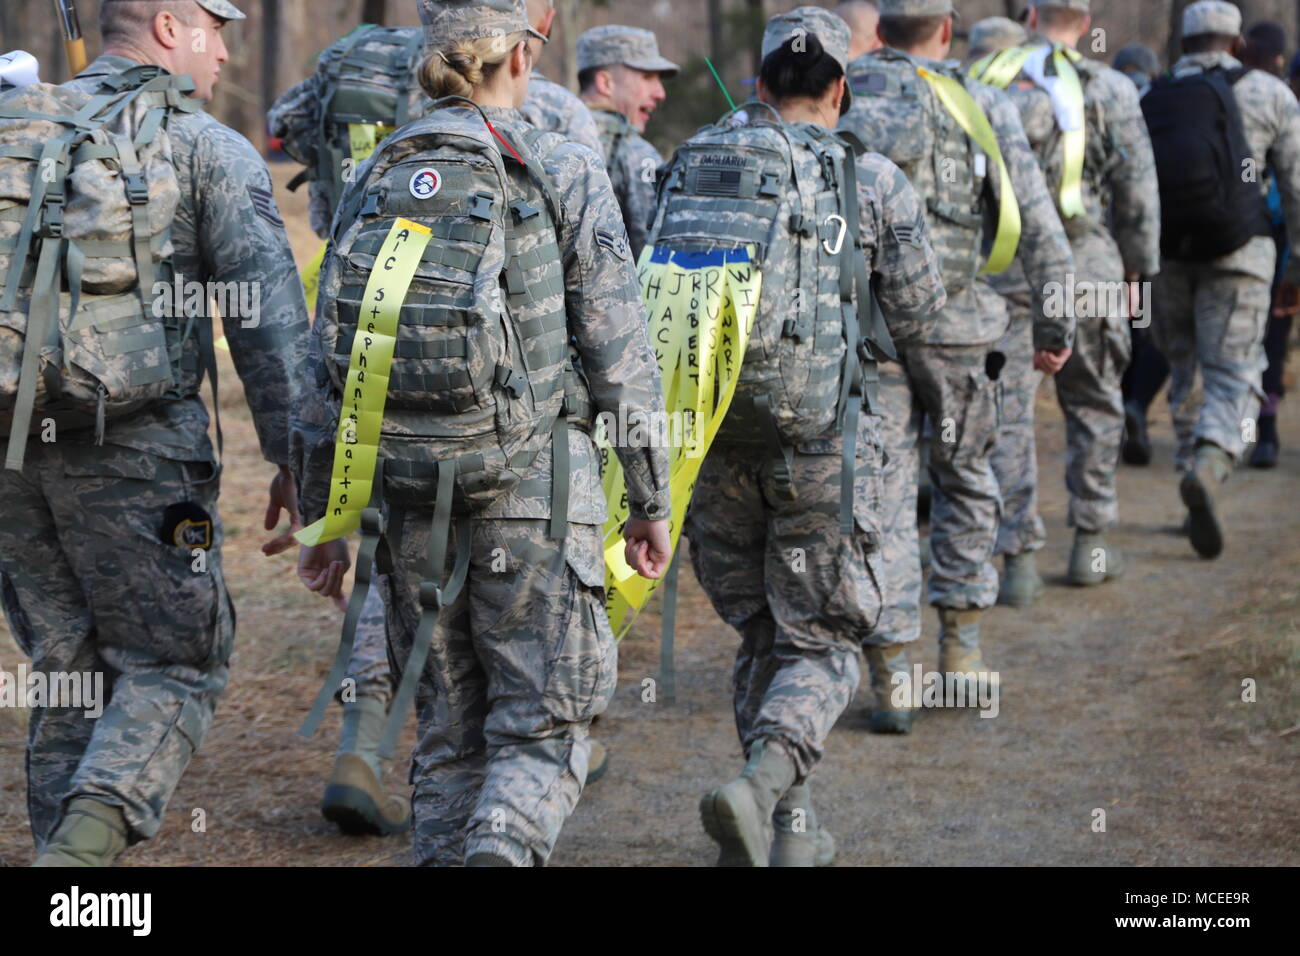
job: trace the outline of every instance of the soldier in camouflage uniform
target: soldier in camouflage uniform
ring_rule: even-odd
[[[0,472],[7,517],[0,527],[0,563],[5,611],[18,641],[40,672],[104,672],[109,698],[97,721],[72,708],[37,708],[30,716],[27,758],[29,814],[40,865],[109,865],[125,847],[155,835],[176,785],[211,724],[216,701],[226,686],[235,618],[221,568],[222,525],[216,511],[220,472],[207,432],[209,420],[198,391],[202,361],[196,335],[185,344],[180,394],[108,423],[102,446],[88,433],[59,434],[53,443],[29,442],[24,470]],[[298,405],[308,328],[303,295],[265,165],[249,141],[201,111],[174,114],[168,129],[182,198],[172,228],[175,270],[189,281],[256,283],[261,319],[256,325],[225,316],[224,329],[252,411],[262,454],[281,470],[272,483],[269,519],[297,511],[295,486],[289,472],[289,410]],[[147,62],[194,78],[198,98],[210,100],[218,66],[228,58],[220,29],[243,14],[227,0],[204,0],[172,13],[161,4],[142,17],[136,5],[108,0],[100,10],[106,51],[68,86],[94,93],[104,80]],[[162,538],[182,514],[211,537],[202,571],[189,549]],[[194,29],[202,29],[206,44],[191,43]]]
[[[793,866],[827,862],[834,845],[811,811],[808,779],[822,756],[826,736],[857,690],[860,646],[875,629],[881,604],[882,556],[878,548],[881,461],[878,418],[865,414],[859,417],[852,533],[841,531],[842,434],[836,425],[821,439],[793,446],[788,475],[796,494],[787,493],[772,454],[753,449],[758,429],[745,407],[770,397],[742,373],[742,385],[700,473],[686,524],[696,576],[718,613],[742,635],[733,678],[737,730],[748,761],[739,778],[706,794],[700,806],[706,829],[721,848],[721,866]],[[891,333],[899,348],[923,338],[945,300],[936,257],[927,240],[920,201],[898,168],[879,154],[865,153],[856,160],[858,223],[854,223]],[[821,8],[803,7],[771,19],[764,35],[759,95],[796,129],[833,130],[847,92],[844,76],[850,32],[842,20]],[[789,298],[803,287],[796,268],[803,255],[790,255],[786,261],[765,260],[761,298],[748,360],[762,368],[762,329],[789,320]],[[820,182],[814,153],[800,152],[808,167],[795,174],[800,182]],[[839,309],[838,292],[829,304],[819,300],[817,309]],[[791,820],[802,813],[808,826],[801,834]],[[828,139],[828,148],[842,154],[843,142]],[[746,110],[763,119],[767,111]]]
[[[979,21],[972,25],[968,37],[968,60],[974,60],[996,51],[1023,44],[1027,39],[1027,33],[1021,24],[1006,17],[991,17]]]
[[[1073,284],[1076,308],[1079,330],[1074,352],[1055,380],[1057,396],[1066,421],[1068,524],[1076,529],[1068,570],[1069,581],[1080,586],[1098,585],[1123,573],[1122,556],[1103,534],[1118,521],[1116,474],[1124,424],[1121,380],[1132,352],[1126,307],[1135,282],[1159,271],[1159,200],[1151,147],[1133,83],[1105,63],[1076,55],[1074,46],[1090,25],[1089,0],[1031,2],[1028,25],[1037,35],[1028,48],[1035,52],[1006,89],[1018,109],[1057,203],[1075,258]],[[1006,504],[998,547],[1008,563],[1002,599],[1019,607],[1032,603],[1043,585],[1032,558],[1045,537],[1036,509],[1031,382],[1018,386],[1015,410],[1000,442],[1000,478]],[[1067,50],[1083,87],[1085,146],[1081,188],[1083,212],[1071,216],[1059,208],[1065,164],[1058,110],[1043,80],[1034,80],[1035,64],[1054,50]],[[1025,304],[1025,288],[1012,273],[997,286],[1011,299],[1014,311]],[[1024,352],[1023,341],[1011,351]]]
[[[564,87],[547,79],[540,71],[535,69],[530,81],[527,97],[520,111],[525,120],[534,127],[558,132],[570,140],[588,147],[599,156],[603,155],[601,137],[591,112],[579,98]],[[528,11],[532,27],[538,36],[530,37],[530,48],[535,61],[540,57],[543,47],[553,32],[556,15],[552,0],[527,0]]]
[[[577,44],[580,95],[595,117],[602,144],[602,154],[621,209],[631,243],[634,260],[638,259],[646,240],[646,231],[655,207],[655,174],[663,158],[642,135],[650,116],[666,96],[661,81],[676,74],[680,67],[660,56],[655,35],[650,31],[610,24],[584,32]]]
[[[997,675],[986,668],[979,650],[980,616],[997,598],[998,577],[991,561],[999,522],[1000,499],[990,460],[997,436],[999,376],[1004,360],[995,347],[1008,325],[1002,300],[976,271],[980,263],[979,181],[998,188],[995,164],[969,142],[918,72],[922,67],[961,82],[991,125],[1010,176],[1023,224],[1018,249],[1035,287],[1035,364],[1053,372],[1068,357],[1074,334],[1072,318],[1048,314],[1042,291],[1049,282],[1062,280],[1071,267],[1070,249],[1015,109],[1003,93],[966,79],[959,69],[945,62],[951,43],[953,9],[949,0],[884,0],[880,28],[886,47],[849,64],[854,103],[840,124],[899,160],[927,205],[928,220],[950,299],[940,318],[925,339],[899,348],[899,361],[882,363],[880,396],[885,454],[883,535],[885,598],[880,626],[864,645],[876,690],[873,730],[907,733],[914,712],[894,706],[890,674],[907,674],[906,645],[920,638],[921,573],[916,520],[917,441],[921,415],[929,416],[933,430],[929,446],[933,501],[931,509],[931,572],[927,599],[940,613],[940,670],[979,674],[981,683],[995,684]],[[915,97],[945,131],[927,155],[918,141],[911,99]],[[939,180],[945,162],[950,163],[956,178]]]
[[[443,608],[417,694],[419,736],[412,766],[415,854],[425,865],[544,865],[587,779],[589,721],[604,710],[615,687],[617,650],[604,608],[603,525],[606,515],[594,444],[586,428],[569,428],[570,481],[567,537],[562,546],[548,536],[552,503],[550,447],[526,467],[513,491],[468,516],[470,544],[468,580],[458,597]],[[582,358],[581,403],[601,413],[662,416],[663,401],[636,276],[612,189],[596,155],[556,134],[545,134],[533,148],[561,200],[557,236],[564,272],[569,331]],[[449,84],[464,53],[489,65],[473,94],[496,130],[518,141],[529,128],[517,111],[526,94],[531,65],[524,0],[420,0],[420,12],[430,53],[421,75],[424,83]],[[632,517],[625,528],[629,564],[655,578],[667,567],[669,501],[667,454],[661,447],[617,446],[626,475]],[[409,508],[394,541],[396,566],[386,586],[390,658],[406,661],[417,627],[432,509]],[[318,517],[326,507],[340,403],[324,372],[307,380],[324,384],[300,411],[304,517]],[[299,564],[325,594],[337,593],[338,570],[346,563],[346,545],[337,541],[304,550]],[[331,359],[314,333],[310,364],[318,370]],[[427,90],[437,99],[445,85]]]
[[[1180,493],[1189,511],[1188,529],[1192,545],[1202,557],[1213,558],[1223,550],[1223,529],[1214,507],[1214,498],[1244,451],[1247,425],[1262,394],[1261,376],[1266,364],[1263,347],[1276,254],[1272,238],[1259,234],[1234,251],[1208,262],[1166,261],[1153,291],[1155,341],[1172,366],[1169,399],[1177,439],[1176,464],[1182,474]],[[1264,168],[1272,168],[1278,186],[1293,250],[1300,245],[1300,110],[1285,83],[1265,71],[1252,69],[1232,85],[1261,192],[1267,189]],[[1175,78],[1215,68],[1237,69],[1241,15],[1236,6],[1215,0],[1202,0],[1187,7],[1183,14],[1184,55],[1171,68]],[[1293,254],[1283,274],[1276,310],[1294,313],[1300,305],[1300,259]],[[1198,368],[1204,397],[1199,409],[1189,400]]]

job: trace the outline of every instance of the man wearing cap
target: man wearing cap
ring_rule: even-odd
[[[1078,586],[1098,585],[1119,576],[1125,568],[1118,550],[1104,535],[1118,520],[1116,477],[1124,420],[1121,380],[1131,354],[1127,307],[1136,302],[1137,279],[1158,272],[1159,207],[1151,148],[1133,83],[1103,63],[1080,56],[1074,47],[1090,26],[1089,0],[1031,1],[1026,23],[1034,39],[1004,73],[996,62],[980,71],[979,77],[1007,89],[1041,165],[1074,253],[1075,269],[1058,293],[1058,307],[1077,315],[1077,338],[1072,356],[1054,380],[1066,423],[1068,522],[1075,532],[1067,579]],[[1019,387],[995,457],[1004,504],[997,549],[1006,562],[1000,600],[1019,608],[1032,604],[1044,588],[1034,560],[1046,537],[1037,510],[1037,474],[1032,426],[1032,391]],[[1029,291],[1018,275],[1009,273],[994,281],[998,289],[1023,308]],[[1081,134],[1077,154],[1068,148],[1066,127]],[[1075,74],[1081,97],[1060,79]],[[1014,345],[1007,351],[1018,370],[1024,370]]]
[[[1271,236],[1259,233],[1237,249],[1205,263],[1167,258],[1153,290],[1155,341],[1172,366],[1169,398],[1177,440],[1176,464],[1181,473],[1180,496],[1189,513],[1188,530],[1192,546],[1202,557],[1215,558],[1224,547],[1224,531],[1214,500],[1242,455],[1261,393],[1261,375],[1265,366],[1263,346],[1276,254]],[[1231,84],[1261,193],[1267,188],[1266,168],[1275,176],[1292,248],[1296,248],[1300,218],[1300,115],[1294,95],[1280,79],[1262,70],[1251,70]],[[1169,72],[1177,79],[1217,69],[1234,70],[1241,67],[1241,13],[1234,5],[1218,0],[1201,0],[1182,11],[1182,55]],[[1275,315],[1294,314],[1300,307],[1300,260],[1293,256],[1285,268],[1273,309]],[[1199,367],[1204,397],[1198,409],[1189,399]]]
[[[199,393],[204,352],[194,334],[183,342],[176,390],[138,412],[106,422],[103,444],[83,432],[59,433],[56,443],[29,442],[24,470],[0,472],[7,517],[0,530],[4,610],[21,647],[33,657],[33,671],[104,674],[103,712],[96,720],[73,708],[35,708],[30,716],[27,758],[30,823],[41,866],[109,866],[126,846],[154,836],[178,781],[211,724],[216,701],[226,685],[235,621],[221,566],[222,527],[216,509],[220,471],[207,433],[209,420]],[[272,483],[268,520],[297,515],[296,492],[290,473],[289,413],[298,403],[308,325],[302,290],[265,165],[249,141],[202,111],[172,113],[167,125],[181,198],[171,229],[177,281],[254,284],[261,318],[253,322],[223,315],[224,329],[252,411],[263,455],[281,470]],[[93,94],[104,80],[146,63],[193,78],[197,100],[209,101],[227,55],[221,28],[244,15],[227,0],[106,0],[99,14],[105,52],[67,87]],[[208,546],[201,562],[175,540],[181,519],[205,531]]]
[[[913,712],[895,708],[888,675],[907,674],[906,646],[921,636],[921,575],[916,518],[917,443],[921,416],[928,416],[934,429],[929,448],[932,480],[930,601],[940,615],[940,671],[977,675],[981,685],[995,685],[998,675],[985,666],[979,645],[981,615],[997,598],[998,577],[992,561],[1000,510],[998,487],[990,462],[997,434],[1000,376],[1006,359],[995,347],[1008,325],[1006,306],[980,273],[994,238],[986,223],[1002,221],[1001,206],[1006,203],[998,164],[970,137],[934,90],[960,85],[968,104],[988,122],[1010,179],[1020,216],[1019,254],[1038,294],[1034,301],[1034,366],[1053,374],[1068,358],[1074,335],[1073,320],[1049,310],[1045,289],[1072,269],[1069,246],[1014,106],[1001,91],[970,81],[959,68],[944,62],[950,54],[954,13],[950,0],[883,0],[879,30],[885,47],[849,65],[854,104],[840,125],[898,162],[926,203],[931,240],[941,261],[948,302],[934,330],[923,342],[900,347],[898,362],[881,362],[882,433],[886,454],[883,497],[884,607],[879,628],[864,647],[877,691],[873,730],[907,732]],[[1005,224],[997,230],[1003,259],[1014,231]]]
[[[624,218],[634,260],[640,256],[655,203],[655,172],[663,160],[657,150],[641,135],[652,113],[665,98],[662,79],[676,74],[680,67],[659,55],[656,37],[651,31],[609,24],[586,31],[578,40],[577,55],[581,98],[592,111],[600,133],[604,157]]]
[[[1028,37],[1027,33],[1022,25],[1006,17],[990,17],[977,22],[971,27],[968,38],[968,60],[975,60],[993,52],[1024,44]]]
[[[603,155],[601,136],[589,109],[580,99],[564,87],[547,79],[538,69],[533,70],[526,99],[520,111],[526,121],[535,127],[561,133],[569,139],[590,148],[599,155]],[[540,58],[543,46],[553,34],[557,13],[552,0],[526,0],[530,25],[536,34],[529,41],[534,63]]]
[[[1141,44],[1130,44],[1120,49],[1116,54],[1112,64],[1114,69],[1124,74],[1137,87],[1140,97],[1148,90],[1152,81],[1160,71],[1159,61],[1155,53],[1149,48]]]

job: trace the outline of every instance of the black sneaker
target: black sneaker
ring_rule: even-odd
[[[1121,449],[1122,458],[1125,463],[1136,466],[1145,466],[1150,463],[1152,456],[1151,444],[1148,436],[1145,414],[1136,406],[1130,403],[1125,403],[1125,418],[1124,437]]]

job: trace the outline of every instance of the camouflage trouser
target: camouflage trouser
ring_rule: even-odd
[[[469,579],[457,599],[443,609],[417,694],[418,736],[412,767],[415,857],[420,865],[458,865],[475,852],[493,853],[521,865],[545,864],[585,782],[589,752],[587,732],[592,717],[603,712],[612,696],[617,677],[617,647],[604,610],[602,528],[571,523],[564,543],[548,539],[549,520],[469,518],[471,529]],[[399,527],[389,526],[400,555],[386,594],[393,659],[404,666],[421,616],[418,595],[430,530],[431,511],[407,511]]]
[[[1033,327],[1026,294],[1006,297],[1010,321],[1007,331],[994,347],[1006,356],[1006,364],[999,377],[1001,388],[1001,412],[997,440],[991,462],[1000,490],[1002,509],[996,543],[996,553],[1014,555],[1042,549],[1045,543],[1045,530],[1037,509],[1037,472],[1034,412],[1036,392],[1043,375],[1033,368]]]
[[[765,448],[714,446],[698,477],[686,525],[696,577],[719,615],[742,637],[733,676],[735,719],[745,752],[760,738],[777,738],[794,758],[800,780],[807,776],[822,756],[825,739],[856,691],[859,679],[858,646],[868,638],[879,620],[881,567],[878,549],[879,449],[875,423],[865,419],[860,433],[853,534],[839,531],[841,459],[839,438],[795,451],[792,473],[797,499],[785,501],[774,488],[771,455]]]
[[[1211,442],[1238,459],[1245,448],[1244,422],[1255,417],[1257,402],[1262,399],[1261,378],[1266,365],[1263,343],[1270,302],[1270,282],[1248,274],[1218,270],[1207,265],[1167,261],[1153,285],[1154,317],[1153,332],[1156,343],[1171,365],[1169,399],[1177,440],[1176,460],[1180,470],[1190,467],[1197,442]],[[1188,400],[1199,368],[1204,399],[1199,406]]]
[[[1100,533],[1118,522],[1116,479],[1124,421],[1122,378],[1131,358],[1131,335],[1127,318],[1120,312],[1092,307],[1084,311],[1085,300],[1079,297],[1076,337],[1071,357],[1054,378],[1057,397],[1065,419],[1067,444],[1066,484],[1069,495],[1068,525],[1083,531]],[[1113,288],[1123,281],[1123,267],[1113,243],[1089,235],[1072,242],[1076,267],[1076,283],[1086,280],[1099,289]],[[1097,295],[1096,303],[1113,303],[1115,296]]]
[[[355,681],[356,698],[371,697],[383,701],[386,707],[391,703],[393,684],[388,656],[385,616],[384,594],[388,585],[383,575],[377,575],[367,595],[357,627],[351,656],[347,668],[346,677]]]
[[[885,459],[882,519],[884,607],[879,628],[869,644],[889,644],[915,641],[921,633],[920,602],[922,579],[919,554],[916,507],[917,446],[921,416],[930,416],[933,434],[928,444],[932,497],[930,524],[931,572],[927,598],[931,605],[961,609],[991,607],[997,597],[998,575],[991,562],[999,520],[999,494],[990,461],[998,429],[998,383],[989,377],[986,364],[994,345],[963,346],[917,344],[900,348],[900,362],[881,363],[879,397]]]
[[[122,807],[134,842],[154,835],[177,783],[210,726],[217,699],[226,685],[234,632],[234,615],[221,570],[222,529],[216,514],[219,480],[214,463],[174,461],[123,448],[61,441],[47,444],[32,440],[23,472],[0,470],[0,497],[5,501],[5,519],[0,524],[0,570],[7,581],[3,591],[5,613],[21,648],[32,658],[32,672],[102,672],[105,704],[99,718],[88,718],[81,707],[34,708],[30,714],[27,759],[28,804],[33,836],[39,852],[59,822],[66,802],[82,795]],[[198,561],[206,566],[198,572],[190,548],[164,544],[160,536],[167,506],[191,502],[212,516],[211,547]]]

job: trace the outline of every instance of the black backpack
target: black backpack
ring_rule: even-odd
[[[1163,256],[1178,260],[1207,261],[1237,250],[1254,236],[1271,235],[1266,202],[1258,177],[1245,177],[1246,161],[1252,159],[1232,86],[1248,71],[1244,68],[1225,70],[1218,68],[1179,79],[1168,75],[1157,79],[1140,102],[1153,146],[1159,184],[1162,218],[1161,248]]]

